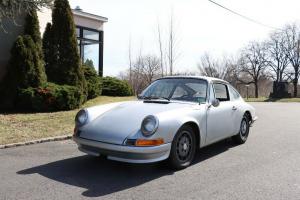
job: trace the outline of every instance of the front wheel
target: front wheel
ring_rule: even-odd
[[[233,141],[237,144],[244,144],[247,140],[249,133],[250,128],[250,124],[249,119],[247,115],[244,115],[241,122],[240,129],[240,130],[238,134],[232,137]]]
[[[172,143],[171,150],[169,158],[169,162],[172,168],[177,169],[182,169],[188,167],[191,163],[192,162],[195,155],[196,149],[196,139],[195,134],[193,130],[190,126],[183,126],[183,127],[179,129],[179,130],[175,136]]]

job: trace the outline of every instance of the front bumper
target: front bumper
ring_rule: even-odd
[[[131,163],[149,163],[156,162],[167,159],[169,156],[171,147],[171,143],[167,143],[162,145],[157,146],[145,147],[139,147],[120,145],[106,143],[85,139],[75,136],[74,135],[73,139],[77,144],[79,150],[90,155],[97,156],[102,155],[100,154],[106,155],[108,159],[113,160]]]

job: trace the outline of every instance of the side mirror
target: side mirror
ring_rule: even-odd
[[[218,107],[220,103],[221,102],[217,99],[213,99],[211,105],[215,106],[213,107]]]

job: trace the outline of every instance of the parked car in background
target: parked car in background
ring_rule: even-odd
[[[250,127],[257,118],[253,107],[244,101],[237,91],[227,82],[219,79],[206,77],[176,76],[178,77],[167,77],[156,80],[139,95],[137,100],[133,101],[103,105],[80,110],[77,115],[75,120],[76,122],[73,139],[77,143],[80,150],[88,154],[97,156],[104,155],[109,159],[114,160],[133,163],[147,163],[160,161],[168,159],[169,163],[173,168],[181,169],[191,165],[197,149],[230,137],[238,144],[245,143],[249,135],[249,131]]]

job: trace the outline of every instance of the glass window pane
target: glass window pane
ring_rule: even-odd
[[[79,37],[80,37],[80,29],[78,28],[76,28],[76,36]]]
[[[232,99],[239,99],[240,97],[239,93],[233,88],[234,87],[229,86],[229,89]]]
[[[80,40],[78,38],[77,40],[78,52],[80,52]]]
[[[95,40],[99,41],[99,32],[92,31],[88,30],[83,30],[83,38]]]
[[[161,79],[154,82],[142,92],[141,96],[150,97],[162,97],[169,98],[173,100],[186,101],[195,102],[199,102],[201,103],[206,101],[207,87],[207,82],[203,80],[197,79],[187,79],[173,78],[169,79],[165,78],[167,79]]]
[[[181,87],[176,87],[176,88],[172,96],[172,98],[180,98],[180,97],[188,95],[188,93]]]
[[[84,64],[89,65],[87,66],[94,67],[98,72],[99,60],[99,45],[98,43],[94,43],[85,41],[82,41],[83,48],[83,52]]]
[[[228,101],[229,99],[228,93],[226,85],[222,84],[214,84],[215,95],[218,100],[221,101]]]

